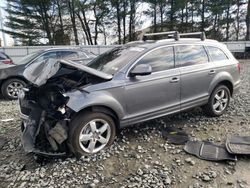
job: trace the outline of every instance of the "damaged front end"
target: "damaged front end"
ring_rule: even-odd
[[[75,112],[66,105],[70,98],[71,97],[65,95],[68,91],[77,90],[83,92],[87,92],[82,88],[86,85],[98,83],[111,78],[109,75],[104,75],[101,72],[99,77],[98,75],[98,71],[94,70],[90,70],[90,68],[75,63],[70,61],[62,61],[48,60],[36,65],[32,65],[26,68],[24,72],[25,78],[30,81],[30,84],[19,93],[20,112],[20,116],[22,119],[22,123],[21,127],[22,131],[22,144],[25,151],[43,155],[58,156],[66,155],[68,151],[67,140],[68,136],[69,124]]]

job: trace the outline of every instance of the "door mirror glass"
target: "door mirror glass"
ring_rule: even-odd
[[[135,66],[132,71],[131,71],[129,75],[132,77],[136,76],[140,76],[149,75],[152,73],[152,67],[148,64],[140,64],[136,66]]]

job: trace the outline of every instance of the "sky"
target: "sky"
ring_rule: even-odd
[[[6,44],[5,46],[12,46],[14,43],[13,39],[8,35],[3,33],[3,32],[0,31],[1,45],[2,46],[4,46],[3,38],[4,35],[6,40]],[[1,14],[0,21],[4,22],[6,15],[6,13],[3,8],[4,7],[6,6],[5,0],[0,0],[0,8]],[[0,23],[0,27],[1,29],[1,25]]]
[[[140,30],[145,28],[149,26],[151,24],[151,20],[149,19],[142,18],[143,16],[142,11],[148,8],[148,5],[144,3],[142,3],[138,8],[137,12],[138,11],[137,15],[141,21],[141,19],[145,20],[141,26],[139,27],[141,28],[136,28]],[[1,46],[13,46],[14,44],[14,40],[7,34],[0,31]],[[1,27],[1,20],[3,24],[6,19],[6,15],[8,14],[4,11],[4,7],[6,7],[6,1],[4,0],[0,0],[0,9],[2,17],[1,15],[0,20],[0,29]],[[4,45],[3,36],[5,36],[5,43]],[[108,43],[112,42],[113,41],[109,41]],[[116,41],[117,39],[115,38],[114,40]]]

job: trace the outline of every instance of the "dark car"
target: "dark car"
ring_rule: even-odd
[[[32,83],[19,93],[19,98],[23,132],[22,141],[25,151],[44,154],[72,152],[78,156],[96,153],[111,145],[114,140],[118,130],[127,126],[193,108],[202,106],[207,115],[217,117],[225,113],[233,94],[238,91],[240,84],[240,65],[225,45],[214,40],[205,39],[202,32],[200,38],[180,38],[183,34],[168,32],[174,34],[176,38],[156,41],[139,41],[115,48],[100,55],[85,66],[71,61],[62,60],[51,62],[46,62],[42,66],[29,66],[24,72],[24,76]]]
[[[50,58],[61,59],[68,59],[79,62],[79,63],[84,64],[85,64],[94,58],[96,56],[86,51],[79,48],[50,48],[52,49],[41,50],[30,54],[26,56],[18,62],[17,61],[16,66],[9,66],[3,69],[0,69],[0,84],[1,92],[4,98],[12,100],[13,99],[17,99],[19,90],[24,87],[27,83],[27,81],[23,76],[22,74],[25,68],[29,65],[35,63],[43,62],[45,60]]]
[[[6,68],[14,65],[13,61],[12,60],[8,55],[3,52],[0,52],[0,69]]]

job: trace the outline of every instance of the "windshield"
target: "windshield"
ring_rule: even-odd
[[[41,54],[39,53],[43,52],[41,50],[36,52],[31,53],[28,55],[27,55],[18,61],[17,62],[16,64],[20,65],[21,64],[27,64],[28,63],[39,55]]]
[[[140,53],[142,51],[146,49],[141,47],[122,46],[121,47],[117,47],[102,54],[97,57],[90,62],[89,63],[87,66],[97,70],[100,71],[104,72],[104,73],[113,75],[114,74],[117,72],[124,66],[134,57]]]

